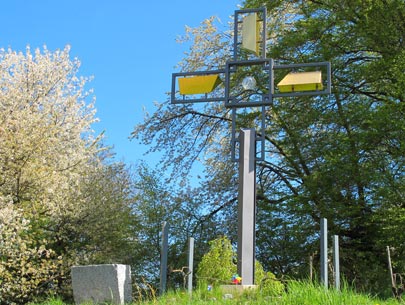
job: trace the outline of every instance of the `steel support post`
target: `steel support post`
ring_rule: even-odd
[[[239,137],[240,142],[239,165],[239,183],[238,206],[238,243],[237,247],[238,273],[242,279],[242,285],[254,285],[255,242],[255,222],[256,196],[255,157],[256,133],[254,129],[241,129]]]

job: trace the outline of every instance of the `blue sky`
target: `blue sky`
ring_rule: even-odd
[[[10,48],[17,51],[25,51],[27,44],[33,49],[46,45],[49,50],[63,49],[68,43],[71,47],[71,56],[79,58],[82,63],[80,75],[95,77],[89,86],[95,90],[97,114],[101,121],[93,127],[97,132],[106,131],[106,144],[114,146],[118,160],[133,163],[143,159],[153,167],[158,155],[143,156],[145,148],[135,141],[130,141],[128,138],[135,125],[143,121],[144,108],[151,113],[155,110],[153,102],[164,102],[167,98],[165,93],[170,91],[171,73],[176,72],[175,66],[181,59],[187,47],[176,43],[176,38],[184,33],[185,25],[196,27],[205,19],[211,16],[218,16],[225,26],[241,2],[236,0],[115,0],[3,0],[0,9],[0,48]]]

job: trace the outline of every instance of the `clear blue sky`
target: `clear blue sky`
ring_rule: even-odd
[[[143,121],[143,107],[150,113],[155,110],[153,103],[166,101],[165,93],[170,91],[171,73],[175,72],[174,67],[180,60],[186,50],[185,46],[175,43],[176,37],[183,34],[185,25],[196,27],[205,19],[211,16],[218,16],[225,26],[241,1],[235,0],[103,0],[3,0],[0,7],[0,48],[11,48],[17,51],[25,51],[27,44],[33,49],[46,45],[49,50],[63,49],[68,43],[71,47],[71,56],[79,58],[82,63],[80,75],[95,77],[90,86],[95,90],[97,114],[101,121],[93,127],[98,132],[106,130],[106,143],[113,146],[118,159],[131,163],[143,159],[153,167],[157,156],[142,156],[145,149],[136,142],[128,139],[134,125]]]

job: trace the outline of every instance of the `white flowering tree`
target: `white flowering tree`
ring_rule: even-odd
[[[69,47],[61,51],[51,52],[46,49],[42,53],[37,49],[33,55],[28,47],[26,54],[0,50],[0,138],[2,144],[0,148],[0,163],[2,167],[2,175],[0,182],[2,196],[9,196],[15,204],[29,203],[35,209],[45,209],[47,213],[60,213],[61,204],[64,200],[64,195],[70,190],[77,178],[97,149],[92,135],[91,124],[95,122],[93,103],[87,103],[90,93],[84,88],[88,79],[76,77],[80,63],[76,58],[72,62],[69,57]]]
[[[25,53],[1,49],[0,54],[0,244],[0,304],[23,303],[47,289],[56,288],[54,281],[56,272],[64,272],[58,267],[65,257],[55,253],[52,249],[56,242],[53,232],[58,231],[57,226],[65,226],[74,215],[79,215],[85,206],[86,198],[81,189],[83,178],[90,168],[100,166],[97,161],[98,139],[94,138],[91,126],[96,120],[92,92],[84,88],[89,79],[77,76],[80,63],[77,59],[70,60],[69,47],[53,52],[46,49],[31,51],[28,46]]]

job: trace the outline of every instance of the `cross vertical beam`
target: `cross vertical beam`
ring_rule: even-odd
[[[238,273],[242,279],[242,285],[254,285],[255,244],[256,191],[256,169],[255,155],[256,139],[256,133],[255,129],[242,129],[240,133],[239,178],[238,211],[238,234],[237,257],[237,263]]]

